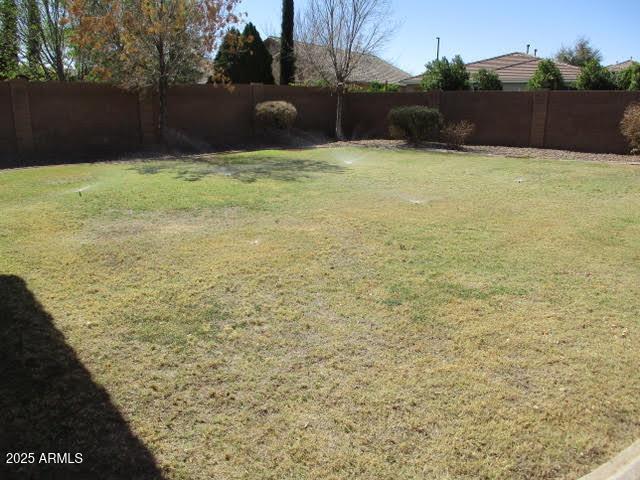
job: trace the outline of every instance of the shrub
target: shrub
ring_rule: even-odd
[[[615,90],[616,86],[614,81],[614,77],[611,71],[605,67],[601,66],[596,60],[590,60],[581,69],[580,73],[577,78],[576,85],[577,89],[582,90]]]
[[[423,106],[405,106],[403,107],[397,107],[391,110],[388,117],[390,133],[393,138],[402,138],[413,143],[423,141],[437,141],[439,137],[439,132],[443,122],[442,114],[436,109],[430,108]]]
[[[620,131],[627,139],[631,147],[633,153],[640,153],[640,103],[634,103],[627,107],[624,113],[623,118],[620,124]]]
[[[457,54],[450,63],[446,56],[439,60],[433,61],[426,65],[426,70],[421,85],[423,89],[427,91],[438,90],[446,91],[455,90],[470,90],[469,74],[461,57]]]
[[[257,104],[255,108],[255,116],[257,124],[266,129],[272,129],[287,130],[292,127],[297,117],[297,110],[293,105],[285,101],[268,101]]]
[[[635,91],[640,90],[640,63],[634,62],[631,65],[617,74],[616,81],[618,88],[622,90],[626,90]]]
[[[561,90],[566,88],[563,76],[554,62],[550,60],[546,59],[541,61],[540,61],[536,70],[528,83],[528,90]]]
[[[391,84],[374,81],[370,83],[364,91],[371,93],[383,93],[390,92],[388,93],[397,92],[400,90],[400,86],[395,84]]]
[[[495,71],[489,70],[483,68],[478,71],[472,76],[473,80],[473,86],[475,90],[503,90],[503,85],[499,77]]]
[[[463,121],[448,123],[444,126],[441,132],[441,137],[442,141],[450,145],[458,147],[466,144],[469,138],[473,133],[475,129],[475,125],[471,122],[464,120]]]

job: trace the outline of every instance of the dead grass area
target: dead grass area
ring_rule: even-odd
[[[87,461],[75,467],[28,465],[6,477],[57,475],[64,478],[308,479],[576,479],[640,438],[639,316],[640,310],[640,169],[631,165],[439,153],[404,149],[351,147],[202,156],[167,160],[34,168],[0,172],[0,341],[0,425],[8,425],[1,448],[82,450]],[[22,348],[14,332],[25,331]]]

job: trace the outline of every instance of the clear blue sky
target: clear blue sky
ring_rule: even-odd
[[[468,1],[392,0],[399,26],[397,32],[380,56],[412,74],[422,73],[425,63],[435,58],[436,36],[441,37],[441,55],[450,57],[458,53],[468,62],[515,51],[524,51],[527,43],[531,43],[531,52],[537,47],[539,56],[551,56],[564,44],[572,44],[578,36],[585,36],[602,52],[605,65],[631,58],[640,59],[640,0],[472,0]],[[247,13],[247,20],[253,22],[262,34],[279,34],[282,0],[242,0],[239,10]],[[295,0],[296,9],[300,9],[306,4],[306,0]]]

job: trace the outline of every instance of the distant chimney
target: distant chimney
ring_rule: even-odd
[[[530,44],[527,44],[526,47],[526,54],[529,54],[530,48]]]
[[[534,57],[537,57],[537,49],[534,49]]]

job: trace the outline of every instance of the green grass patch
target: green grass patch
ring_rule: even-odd
[[[640,332],[640,169],[634,166],[385,150],[335,148],[189,157],[179,160],[87,164],[0,171],[0,273],[23,278],[81,363],[105,391],[168,478],[345,478],[524,479],[577,478],[640,437],[640,350],[636,347]]]

